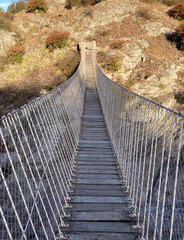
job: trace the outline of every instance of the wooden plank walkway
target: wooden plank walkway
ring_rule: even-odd
[[[106,127],[94,79],[91,60],[91,55],[87,53],[87,86],[82,123],[82,128],[80,144],[80,149],[77,158],[78,164],[76,181],[71,203],[72,207],[71,212],[71,216],[69,220],[69,228],[63,230],[69,235],[69,240],[132,240],[137,238],[138,234],[138,230],[131,227],[136,224],[136,220],[129,216],[132,212],[128,207],[127,195],[122,186],[119,176],[111,145],[111,142],[108,136]]]

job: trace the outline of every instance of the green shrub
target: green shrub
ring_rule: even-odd
[[[184,20],[184,2],[177,4],[175,7],[171,8],[168,12],[169,16],[170,16],[176,19],[180,20]]]
[[[51,50],[58,48],[63,48],[68,45],[68,41],[70,33],[66,31],[65,32],[54,30],[48,37],[46,41],[46,47],[50,49]]]
[[[103,1],[104,0],[66,0],[66,5],[65,7],[69,9],[72,9],[73,7],[78,8],[83,6],[84,7],[92,5],[94,5]]]
[[[25,53],[25,48],[24,46],[20,46],[16,45],[11,47],[10,47],[7,53],[7,62],[12,64],[17,63],[21,63],[23,60],[23,56]]]
[[[13,13],[13,14],[21,12],[21,11],[26,9],[26,3],[24,1],[20,0],[16,2],[12,2],[11,6],[10,4],[7,11],[8,12]]]
[[[4,12],[4,11],[0,6],[0,12]]]
[[[4,15],[0,15],[0,29],[9,31],[10,32],[11,32],[13,27],[12,26],[11,22],[10,21],[6,19]]]
[[[105,67],[107,70],[114,72],[118,71],[120,68],[120,58],[115,56],[111,57],[110,56],[107,60]]]
[[[27,4],[27,6],[26,11],[30,13],[32,13],[36,11],[41,12],[46,12],[48,8],[47,5],[46,1],[44,0],[29,0]]]

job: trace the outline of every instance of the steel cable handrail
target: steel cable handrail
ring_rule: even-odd
[[[121,176],[122,176],[126,187],[134,214],[137,218],[138,222],[136,227],[141,229],[142,239],[149,239],[180,240],[184,238],[184,192],[183,188],[184,180],[184,149],[183,126],[184,116],[127,89],[117,84],[105,76],[101,71],[97,64],[95,52],[95,42],[93,42],[93,52],[92,56],[93,66],[98,91],[103,111],[118,163]]]
[[[85,44],[83,44],[81,51],[81,62],[76,72],[65,82],[55,89],[23,106],[15,111],[0,119],[0,239],[7,240],[29,239],[46,240],[66,239],[60,228],[66,226],[64,217],[68,217],[68,200],[70,200],[69,193],[73,184],[73,179],[75,167],[75,158],[79,141],[81,118],[82,114],[86,84],[85,53]]]

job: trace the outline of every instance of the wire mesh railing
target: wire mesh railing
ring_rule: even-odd
[[[85,79],[85,53],[83,44],[81,55],[81,62],[77,71],[72,77],[52,91],[29,103],[17,110],[3,117],[0,121],[0,239],[5,240],[29,240],[33,239],[40,240],[64,239],[65,237],[61,231],[61,227],[66,226],[65,219],[68,215],[67,207],[70,207],[68,203],[70,190],[72,185],[75,167],[75,156],[77,149],[80,132],[80,127],[84,98],[86,84]]]
[[[95,42],[93,48],[93,67],[96,78],[98,91],[102,107],[115,152],[118,161],[120,173],[122,176],[129,195],[130,204],[138,221],[135,227],[139,228],[142,233],[142,239],[149,239],[180,240],[184,239],[184,159],[183,116],[126,89],[120,86],[107,78],[100,70],[97,64],[95,56]]]

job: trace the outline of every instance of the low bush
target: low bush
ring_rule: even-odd
[[[94,5],[103,1],[105,0],[66,0],[66,5],[65,7],[69,9],[72,9],[73,7],[78,8],[83,6],[84,7],[92,5]]]
[[[9,5],[7,12],[13,13],[13,14],[21,12],[21,11],[26,9],[26,3],[24,1],[20,0],[16,2],[11,2],[13,3]]]
[[[176,99],[178,103],[183,104],[184,104],[184,92],[182,91],[178,92],[175,96],[175,100]]]
[[[0,16],[0,29],[9,31],[10,32],[11,32],[13,27],[10,21],[7,19],[6,18],[4,14],[3,14],[1,15]]]
[[[171,8],[168,12],[169,16],[170,16],[176,19],[180,20],[184,20],[184,2],[177,4],[175,7]]]
[[[120,58],[115,56],[111,56],[113,57],[109,57],[106,62],[105,67],[106,69],[113,72],[117,72],[120,68]]]
[[[184,23],[182,23],[176,30],[174,37],[174,39],[173,39],[177,46],[177,48],[184,51]]]
[[[4,12],[3,14],[4,18],[8,20],[13,21],[14,17],[14,14],[10,12]]]
[[[4,12],[4,11],[0,6],[0,12]]]
[[[21,63],[23,60],[23,56],[25,53],[25,48],[24,46],[20,46],[16,45],[11,47],[10,47],[7,53],[7,63],[13,64],[16,63]]]
[[[47,5],[46,1],[44,0],[30,0],[27,2],[27,6],[26,11],[29,13],[34,13],[35,11],[42,12],[46,12],[48,8]]]
[[[46,41],[46,47],[50,49],[51,50],[58,48],[63,48],[68,45],[68,41],[70,33],[66,31],[63,32],[61,31],[54,30],[48,37]]]
[[[123,47],[124,43],[124,41],[122,40],[118,40],[114,41],[111,45],[111,48],[114,49],[121,49]]]

